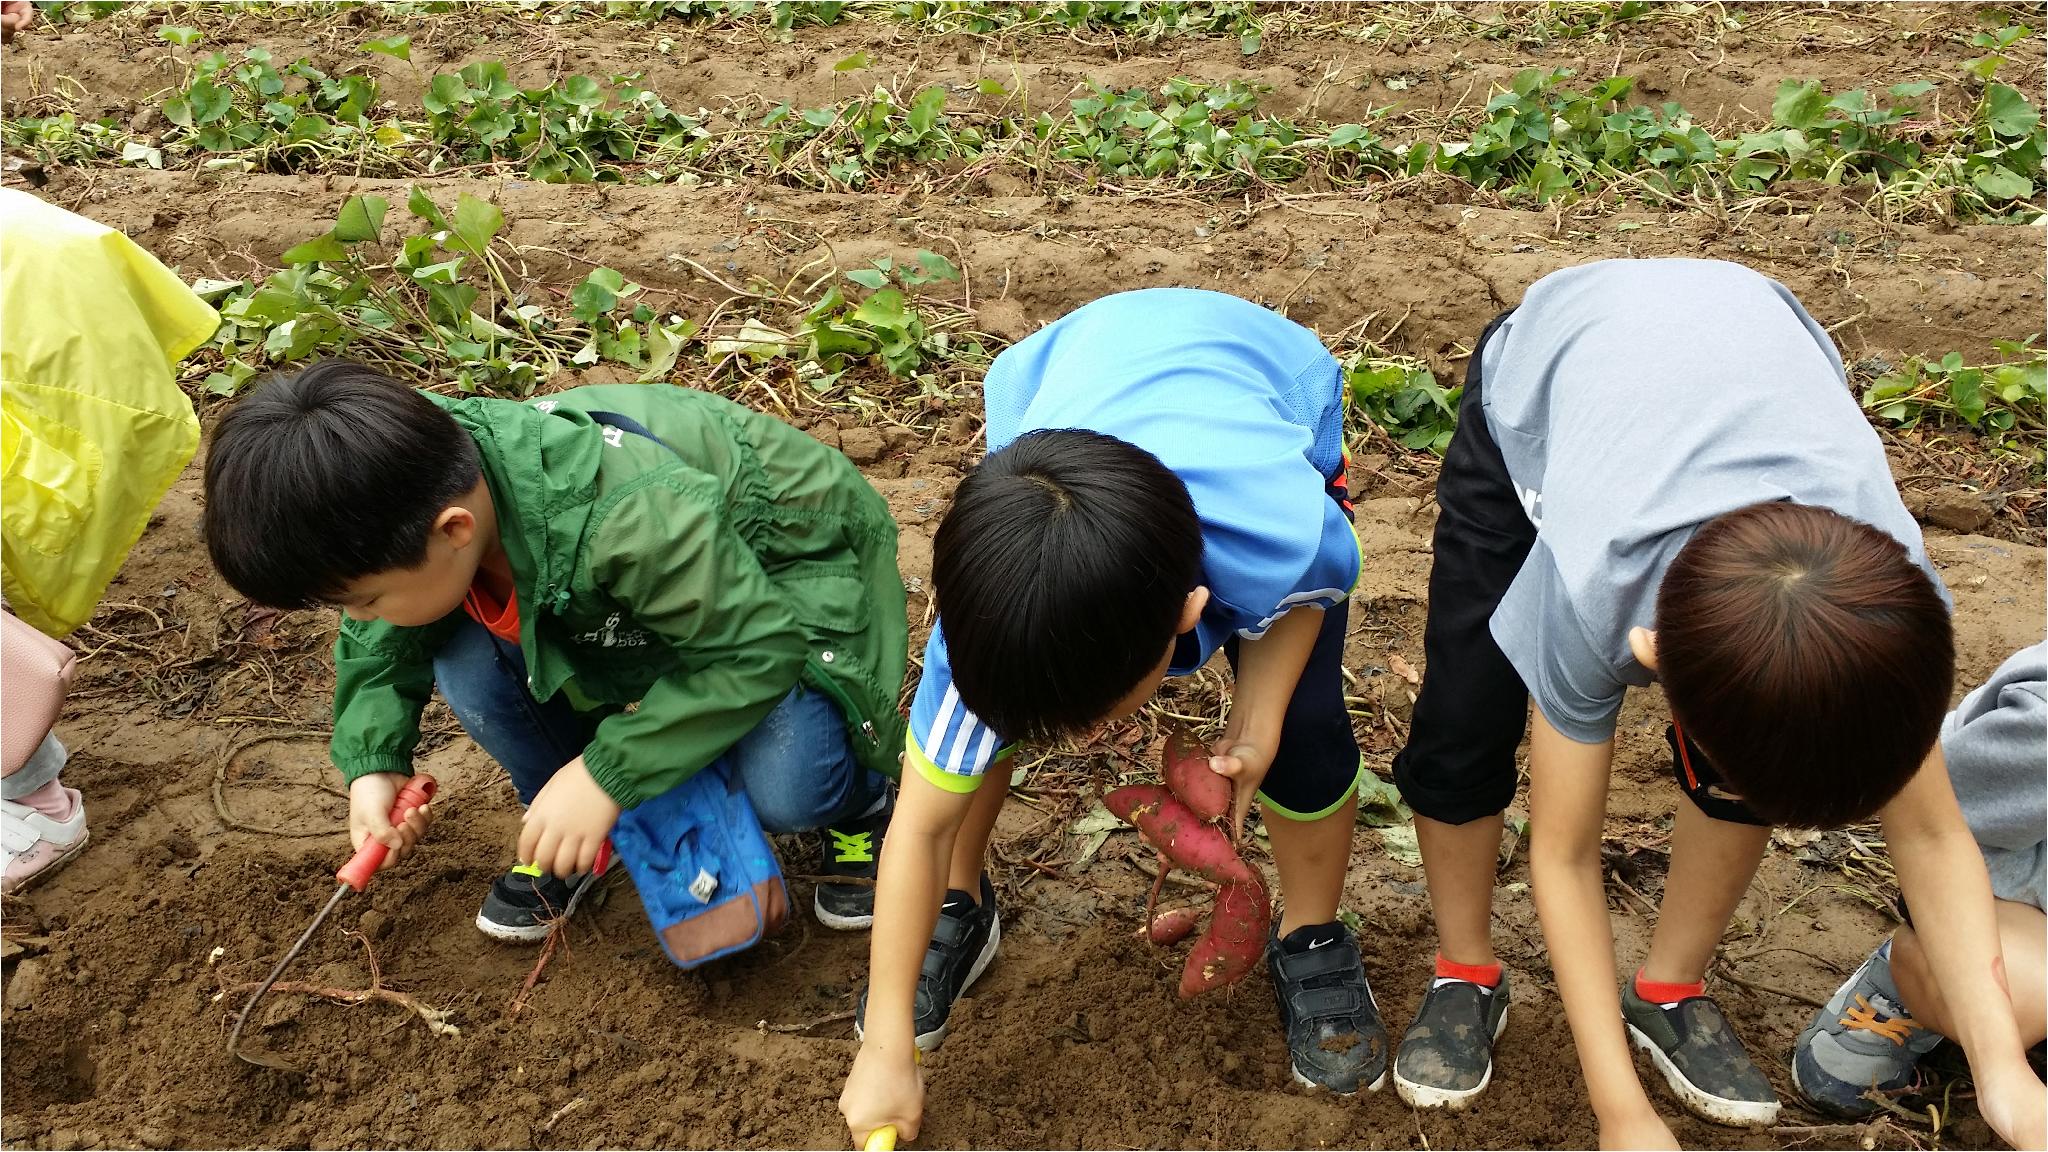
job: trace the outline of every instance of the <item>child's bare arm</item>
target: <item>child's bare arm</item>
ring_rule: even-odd
[[[912,768],[906,768],[879,864],[871,947],[868,997],[862,1043],[839,1103],[857,1145],[864,1142],[869,1132],[888,1123],[896,1126],[902,1140],[914,1139],[921,1121],[922,1089],[915,1062],[914,1003],[917,982],[946,888],[954,841],[977,794],[943,790]],[[984,779],[979,787],[1003,788],[1004,779]]]
[[[1610,925],[1600,868],[1600,850],[1613,748],[1612,741],[1594,745],[1577,743],[1562,735],[1536,709],[1534,713],[1530,762],[1530,858],[1533,890],[1558,989],[1570,1024],[1590,1099],[1600,1126],[1603,1147],[1676,1147],[1637,1079],[1623,1030]]]
[[[1915,932],[1945,1002],[1946,1028],[1968,1056],[1985,1115],[2013,1147],[2037,1147],[2042,1138],[2042,1083],[2028,1064],[2015,1021],[2000,944],[1991,887],[1982,856],[1955,798],[1938,741],[1918,773],[1881,813],[1882,827],[1898,873],[1901,892],[1915,919]]]
[[[1240,831],[1254,793],[1260,788],[1277,749],[1285,715],[1319,633],[1324,613],[1319,606],[1298,606],[1281,617],[1263,635],[1243,642],[1233,701],[1225,732],[1214,748],[1223,762],[1224,774],[1233,780],[1234,798],[1231,825],[1234,834]]]

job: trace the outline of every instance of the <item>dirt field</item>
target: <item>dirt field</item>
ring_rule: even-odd
[[[749,955],[687,975],[666,965],[623,875],[615,876],[521,1013],[509,1014],[535,954],[487,942],[470,927],[477,900],[509,858],[519,811],[506,780],[436,705],[420,765],[442,780],[442,815],[422,856],[340,910],[292,976],[350,990],[381,980],[449,1013],[460,1035],[435,1035],[399,1007],[273,996],[258,1023],[263,1044],[302,1066],[299,1074],[251,1068],[222,1052],[237,987],[260,977],[331,891],[345,804],[324,754],[332,614],[254,610],[213,576],[198,538],[198,464],[171,492],[94,622],[72,639],[87,657],[60,735],[75,753],[66,781],[86,794],[95,846],[50,883],[6,904],[4,1140],[8,1147],[836,1147],[846,1138],[834,1104],[854,1050],[849,1015],[866,968],[866,939],[799,922]],[[1825,191],[1767,212],[1675,212],[1628,204],[1528,212],[1432,192],[1249,198],[1053,187],[996,169],[930,188],[818,194],[777,186],[554,186],[467,173],[431,181],[498,202],[532,283],[563,287],[602,263],[702,314],[720,295],[684,263],[781,283],[827,249],[842,267],[924,246],[955,254],[968,279],[942,289],[992,335],[1013,340],[1101,293],[1169,283],[1212,287],[1271,303],[1327,334],[1365,323],[1389,350],[1425,358],[1448,383],[1482,325],[1545,272],[1593,258],[1684,255],[1741,260],[1787,283],[1860,365],[1958,350],[1971,359],[2042,328],[2043,262],[2038,228],[1886,223]],[[1264,976],[1190,1004],[1174,998],[1178,960],[1133,938],[1147,883],[1133,836],[1114,834],[1084,868],[1070,826],[1121,763],[1100,751],[1040,759],[999,825],[993,870],[1005,917],[1003,954],[956,1012],[950,1042],[931,1062],[924,1147],[1585,1147],[1596,1139],[1518,853],[1496,898],[1497,942],[1516,983],[1491,1092],[1462,1116],[1410,1112],[1390,1091],[1342,1101],[1293,1089]],[[1234,38],[1082,43],[1066,37],[918,36],[896,25],[856,22],[775,38],[672,24],[441,17],[409,27],[419,68],[504,58],[519,82],[637,70],[677,108],[748,92],[802,103],[846,93],[831,63],[857,48],[918,82],[1011,76],[1042,100],[1062,100],[1085,78],[1122,85],[1238,75],[1273,86],[1272,101],[1340,120],[1386,104],[1426,114],[1465,107],[1528,63],[1638,75],[1643,90],[1718,120],[1754,120],[1788,73],[1876,87],[1957,70],[1971,6],[1809,11],[1738,33],[1663,21],[1540,46],[1498,39],[1292,37],[1247,58]],[[1888,927],[1885,880],[1844,833],[1777,845],[1732,927],[1713,988],[1788,1103],[1782,1132],[1742,1133],[1684,1119],[1660,1082],[1650,1090],[1688,1147],[1836,1147],[1863,1137],[1790,1105],[1789,1045],[1809,1014]],[[49,167],[7,180],[127,232],[189,278],[262,275],[285,249],[324,230],[345,195],[376,191],[402,203],[408,181]],[[2040,500],[2033,481],[1959,442],[1892,436],[1895,467],[1957,604],[1960,687],[2044,634]],[[1433,472],[1380,437],[1353,446],[1366,571],[1354,599],[1347,665],[1362,684],[1361,738],[1382,775],[1400,741],[1409,696],[1393,657],[1420,668]],[[930,539],[960,471],[978,455],[979,405],[971,398],[873,429],[804,413],[804,422],[860,462],[898,515],[916,645],[927,628]],[[43,28],[0,58],[8,115],[58,93],[84,111],[139,115],[175,77],[170,48],[130,21]],[[1655,690],[1635,694],[1623,716],[1608,843],[1615,931],[1624,965],[1644,951],[1674,803]],[[1361,828],[1348,891],[1385,1019],[1397,1036],[1420,998],[1434,941],[1422,879]],[[207,39],[324,61],[405,26],[359,9],[331,22],[241,21]],[[1990,1146],[1962,1087],[1939,1135],[1896,1117],[1866,1133],[1879,1146]],[[1213,669],[1172,689],[1166,707],[1213,717],[1224,681]],[[388,96],[416,99],[416,73],[385,60]],[[1149,726],[1133,725],[1111,741],[1147,762]],[[815,841],[787,841],[787,871],[811,871]]]

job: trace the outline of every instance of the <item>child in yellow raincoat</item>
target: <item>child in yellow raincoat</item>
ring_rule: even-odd
[[[172,272],[121,233],[17,191],[0,189],[0,592],[5,596],[10,634],[27,625],[50,637],[62,637],[87,619],[147,523],[150,513],[196,451],[200,430],[191,402],[177,386],[175,365],[214,333],[219,316]],[[4,891],[13,892],[73,856],[85,843],[85,820],[80,795],[57,780],[67,754],[46,725],[54,706],[36,710],[42,739],[29,744],[10,738],[0,781],[0,835],[5,847]],[[17,662],[12,656],[37,647],[8,645],[8,703],[39,699],[59,690],[35,682],[51,662]]]

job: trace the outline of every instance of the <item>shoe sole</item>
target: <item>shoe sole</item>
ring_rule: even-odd
[[[1782,1103],[1732,1100],[1716,1096],[1691,1083],[1655,1042],[1632,1023],[1627,1023],[1627,1029],[1634,1044],[1649,1054],[1668,1085],[1688,1110],[1698,1117],[1726,1126],[1744,1128],[1764,1127],[1776,1123],[1782,1108]]]
[[[24,878],[15,886],[4,890],[5,895],[18,895],[31,889],[42,883],[80,854],[88,844],[90,837],[89,830],[81,833],[79,839],[36,872]]]
[[[874,920],[873,914],[845,916],[832,913],[825,908],[817,894],[814,892],[814,915],[825,928],[842,931],[865,930],[871,928]]]
[[[1403,1078],[1398,1071],[1398,1047],[1393,1075],[1398,1097],[1412,1107],[1420,1109],[1441,1109],[1454,1112],[1467,1108],[1489,1086],[1493,1062],[1490,1054],[1480,1082],[1473,1088],[1464,1090],[1446,1089],[1416,1083]],[[1493,1034],[1493,1041],[1496,1045],[1505,1030],[1509,1008],[1504,1006]]]
[[[955,999],[965,995],[996,956],[1001,938],[999,914],[992,924],[989,939],[973,964]],[[948,1034],[950,1023],[950,1007],[947,1020],[931,1031],[914,1036],[914,1045],[918,1051],[928,1054],[938,1051]],[[864,1039],[864,1030],[857,1019],[854,1028],[857,1041]]]

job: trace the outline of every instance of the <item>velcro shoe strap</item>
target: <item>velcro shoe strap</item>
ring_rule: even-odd
[[[1300,990],[1289,997],[1297,1018],[1313,1020],[1346,1018],[1357,1013],[1364,1003],[1356,988],[1339,986]]]
[[[1278,952],[1277,959],[1282,973],[1289,981],[1304,981],[1318,977],[1341,973],[1358,972],[1362,967],[1362,958],[1351,941],[1345,940],[1300,953]]]

